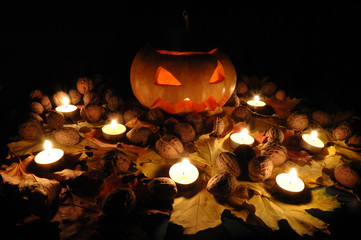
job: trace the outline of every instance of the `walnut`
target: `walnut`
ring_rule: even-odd
[[[102,211],[106,214],[112,217],[125,217],[129,215],[135,209],[136,203],[136,196],[134,192],[129,188],[118,188],[114,190],[108,193],[108,194],[105,198],[102,203]]]
[[[287,118],[287,126],[291,129],[295,130],[296,131],[301,131],[305,129],[308,125],[309,121],[307,115],[305,114],[291,113]]]
[[[81,102],[82,98],[82,96],[79,92],[78,90],[74,89],[70,89],[68,93],[69,96],[72,104],[76,105]]]
[[[281,143],[282,143],[284,139],[284,135],[281,129],[273,127],[266,131],[265,135],[268,139],[269,142],[277,141]]]
[[[317,110],[319,111],[314,111],[312,114],[312,118],[322,126],[329,126],[331,124],[332,120],[332,116],[329,114],[325,112],[321,111]]]
[[[176,124],[181,123],[178,120],[172,117],[167,119],[163,122],[163,131],[167,133],[174,133],[174,128]]]
[[[70,99],[68,94],[63,91],[60,91],[56,92],[53,96],[53,101],[56,106],[60,106],[64,104],[63,101],[65,97],[69,99]]]
[[[252,116],[251,111],[245,106],[240,106],[236,108],[235,108],[231,116],[236,122],[244,122],[249,123],[250,120]]]
[[[205,123],[205,127],[207,132],[211,132],[210,136],[216,137],[220,137],[223,133],[225,128],[225,125],[223,119],[220,117],[214,116],[212,116],[208,118]]]
[[[279,142],[277,141],[272,141],[274,142],[269,142],[261,147],[261,155],[264,156],[269,159],[272,160],[274,168],[281,165],[287,160],[288,156],[286,147]]]
[[[195,131],[191,124],[183,122],[184,123],[179,123],[174,126],[174,131],[176,135],[180,138],[183,143],[190,142],[194,140],[196,135]]]
[[[214,176],[210,179],[209,180],[206,187],[208,191],[212,194],[218,199],[222,200],[223,199],[227,199],[235,189],[237,184],[237,180],[235,176],[227,172],[223,172]]]
[[[125,105],[124,100],[120,97],[116,95],[113,95],[109,97],[107,103],[108,103],[107,107],[108,105],[109,110],[114,111],[116,111],[120,109],[122,105],[123,106]]]
[[[31,108],[33,112],[38,114],[40,115],[44,112],[44,108],[42,104],[38,102],[32,102],[31,104]]]
[[[219,154],[215,161],[215,164],[219,172],[228,172],[235,176],[237,178],[241,175],[242,171],[242,169],[239,164],[239,162],[236,155],[230,152],[223,152]]]
[[[43,134],[43,129],[42,124],[38,121],[34,120],[30,120],[30,121],[24,123],[20,125],[18,131],[20,136],[25,140],[37,140],[41,138]]]
[[[144,113],[141,109],[137,108],[132,108],[125,111],[124,115],[124,119],[125,123],[126,123],[132,119],[136,117],[141,117]]]
[[[156,125],[162,125],[165,119],[165,115],[164,115],[163,111],[158,108],[153,108],[155,109],[151,109],[146,113],[146,117],[147,121]]]
[[[44,108],[46,111],[50,111],[52,108],[52,104],[48,96],[44,96],[41,100],[41,103]]]
[[[284,101],[286,98],[286,94],[284,90],[279,89],[275,94],[275,98],[279,101]]]
[[[277,89],[277,85],[274,82],[268,81],[266,82],[262,85],[261,90],[260,90],[263,95],[267,96],[271,96],[275,93]]]
[[[204,120],[205,120],[204,116],[198,113],[190,113],[192,114],[188,114],[185,118],[185,120],[191,124],[194,128],[197,134],[199,134],[203,131],[204,125]]]
[[[254,158],[249,162],[248,167],[249,176],[252,181],[264,181],[270,177],[272,173],[273,169],[273,163],[271,159],[264,157],[266,156],[258,156]]]
[[[359,169],[356,168],[354,163],[347,164],[343,163],[342,163],[335,168],[334,173],[335,179],[344,186],[348,188],[357,188],[361,186],[361,178],[359,174]]]
[[[164,201],[169,201],[174,199],[178,192],[178,190],[176,184],[171,178],[167,177],[156,177],[151,180],[148,184],[148,190],[151,194],[153,196],[159,200]]]
[[[62,127],[65,122],[65,118],[63,114],[63,113],[56,111],[52,111],[48,113],[47,118],[47,122],[49,127],[54,129],[58,129],[58,128]]]
[[[108,112],[107,115],[107,119],[114,120],[116,120],[118,124],[119,123],[124,124],[124,118],[122,113],[118,111],[114,111],[116,112]]]
[[[160,138],[156,143],[155,145],[158,152],[160,156],[165,157],[163,158],[175,159],[179,157],[182,152],[183,154],[184,149],[183,145],[180,139],[173,135],[167,134],[166,134]]]
[[[240,101],[239,98],[235,92],[234,92],[228,100],[225,105],[226,106],[234,107],[238,107],[240,105]]]
[[[80,141],[80,137],[76,129],[75,129],[71,127],[64,127],[59,129],[54,132],[54,137],[57,142],[63,145],[75,145],[79,143]]]
[[[76,86],[77,86],[77,90],[83,95],[87,92],[92,90],[93,88],[93,81],[90,79],[86,77],[82,77],[78,78]]]
[[[355,133],[357,134],[353,134],[347,141],[347,145],[350,146],[360,148],[361,146],[361,134],[359,133]]]
[[[94,91],[90,91],[86,92],[83,96],[83,99],[84,105],[95,104],[93,105],[98,105],[100,102],[100,97],[98,93]]]
[[[347,140],[352,134],[352,130],[351,125],[347,122],[345,121],[341,123],[333,130],[333,136],[334,140],[340,141]]]
[[[237,94],[241,95],[246,93],[248,92],[248,88],[247,84],[242,81],[238,82],[238,83],[236,87],[236,90]]]
[[[102,157],[102,161],[104,162],[103,167],[103,171],[108,175],[110,175],[114,173],[118,174],[119,173],[126,173],[129,169],[131,162],[130,157],[125,153],[117,149],[113,149],[104,153]]]
[[[83,118],[89,122],[96,122],[100,120],[105,111],[103,107],[102,106],[94,105],[90,104],[81,108],[80,114],[82,118]]]
[[[38,89],[34,89],[36,90],[32,90],[29,95],[31,99],[38,98],[36,99],[41,99],[43,96],[42,91]]]
[[[128,132],[126,133],[126,137],[134,144],[145,146],[148,142],[149,137],[153,134],[152,130],[146,127],[140,126],[132,129]]]

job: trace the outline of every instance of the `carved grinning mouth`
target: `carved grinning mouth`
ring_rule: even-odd
[[[229,97],[225,94],[218,103],[212,96],[203,102],[199,104],[194,103],[191,99],[187,98],[177,103],[173,104],[171,104],[167,102],[160,98],[159,98],[155,101],[151,107],[152,108],[159,108],[167,112],[172,114],[190,112],[200,112],[206,110],[214,110],[219,106],[223,106],[227,101]]]

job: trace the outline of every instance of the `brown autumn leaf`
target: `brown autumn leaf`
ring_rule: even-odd
[[[267,98],[265,101],[267,105],[271,106],[278,116],[279,117],[286,117],[291,114],[291,110],[298,104],[300,103],[302,99],[292,99],[288,97],[283,101],[280,101],[274,98]]]

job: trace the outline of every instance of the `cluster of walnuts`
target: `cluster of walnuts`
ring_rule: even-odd
[[[92,79],[87,77],[78,78],[74,88],[70,89],[68,92],[58,91],[51,95],[46,95],[40,90],[35,90],[30,93],[31,105],[30,103],[31,112],[28,120],[19,126],[19,135],[26,140],[38,140],[43,136],[45,129],[55,130],[54,133],[55,140],[64,145],[72,145],[76,144],[80,141],[80,137],[76,130],[70,127],[63,127],[67,121],[74,122],[84,119],[89,122],[97,122],[107,114],[113,114],[115,119],[119,114],[116,113],[125,105],[123,100],[114,89],[106,87],[103,83],[96,85]],[[62,112],[56,111],[56,107],[64,105],[64,100],[68,100],[69,104],[78,106],[75,112],[69,119]]]

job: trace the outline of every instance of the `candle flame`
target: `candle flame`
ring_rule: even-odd
[[[115,131],[117,127],[117,121],[116,120],[112,120],[110,126],[111,124],[111,128]]]
[[[188,97],[183,100],[185,101],[190,101],[190,97],[189,99]]]
[[[317,135],[317,131],[312,131],[311,134],[311,138],[313,142],[317,139],[318,133]]]
[[[190,164],[189,160],[186,158],[184,158],[182,162],[184,164]]]
[[[297,173],[295,168],[292,168],[289,173],[290,176],[293,177],[297,177]]]
[[[50,150],[52,147],[52,145],[50,141],[49,140],[45,140],[44,143],[44,149],[46,150]]]
[[[68,97],[63,97],[62,101],[64,105],[69,105],[70,101]]]
[[[254,98],[254,100],[257,104],[259,101],[259,96],[257,94]]]

